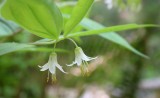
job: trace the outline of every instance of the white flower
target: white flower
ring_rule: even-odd
[[[82,48],[78,47],[76,47],[75,50],[75,61],[71,64],[66,66],[74,66],[72,65],[77,64],[80,68],[81,66],[82,73],[83,71],[85,75],[86,71],[87,73],[88,71],[87,67],[88,65],[87,61],[90,61],[97,58],[97,57],[94,58],[86,56],[83,51]]]
[[[57,61],[57,55],[54,51],[53,54],[52,52],[49,58],[49,61],[43,66],[38,66],[42,69],[39,70],[42,71],[49,70],[49,71],[52,75],[52,77],[53,75],[56,80],[56,76],[55,78],[56,71],[56,67],[64,73],[67,73],[61,68],[63,67],[59,65]],[[49,76],[48,77],[49,79]],[[48,80],[47,79],[47,81],[48,81]]]

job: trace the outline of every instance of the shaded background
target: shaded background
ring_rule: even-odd
[[[57,83],[52,83],[50,80],[49,83],[46,82],[47,72],[40,72],[37,65],[41,65],[45,64],[48,60],[48,56],[50,51],[46,49],[42,49],[38,51],[33,49],[29,51],[20,51],[0,56],[0,98],[160,98],[160,60],[159,62],[160,54],[160,29],[156,28],[144,28],[140,29],[125,31],[118,33],[122,36],[133,46],[138,50],[148,55],[151,59],[145,59],[136,55],[128,50],[105,39],[99,36],[91,36],[87,37],[77,38],[77,41],[81,47],[82,47],[86,54],[92,57],[98,56],[98,59],[89,63],[90,76],[82,76],[80,72],[79,68],[75,67],[71,68],[64,66],[64,69],[70,73],[68,74],[64,74],[57,70]],[[103,0],[98,0],[93,6],[88,16],[92,19],[106,26],[110,26],[114,25],[131,23],[148,24],[160,24],[160,15],[159,11],[160,7],[160,0]],[[41,38],[39,38],[23,30],[17,26],[12,28],[16,30],[13,35],[0,37],[0,42],[19,42],[24,43],[33,42]],[[67,40],[65,40],[56,46],[56,47],[68,50],[73,50],[71,51],[58,51],[58,59],[60,64],[63,65],[71,63],[74,58],[74,45]],[[70,13],[73,7],[72,4],[69,6],[60,9],[65,13]],[[72,0],[56,0],[60,3],[66,1],[74,1]],[[50,48],[53,46],[47,45],[45,46]]]

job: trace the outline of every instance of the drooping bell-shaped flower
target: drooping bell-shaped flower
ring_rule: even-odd
[[[42,69],[39,70],[42,71],[49,70],[49,71],[52,75],[54,80],[56,80],[56,74],[55,76],[56,72],[56,67],[61,71],[64,73],[67,73],[61,68],[63,67],[59,65],[57,61],[57,54],[54,52],[50,54],[49,61],[43,66],[38,66]],[[48,78],[49,80],[49,75]],[[48,80],[47,79],[47,81],[48,81]]]
[[[83,51],[81,47],[76,47],[75,50],[75,61],[73,61],[73,63],[69,65],[66,66],[74,66],[72,65],[77,64],[80,68],[81,66],[81,70],[83,74],[88,73],[88,67],[87,69],[88,65],[88,62],[86,61],[90,61],[97,58],[97,57],[94,58],[86,56]]]

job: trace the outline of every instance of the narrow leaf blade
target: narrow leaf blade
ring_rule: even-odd
[[[5,54],[9,53],[20,50],[27,48],[34,47],[33,45],[22,44],[14,43],[0,43],[0,56]]]
[[[13,34],[17,31],[19,30],[18,24],[17,26],[15,23],[8,21],[4,20],[6,19],[0,18],[0,37],[2,37],[9,36]]]
[[[93,4],[94,0],[79,0],[77,4],[73,10],[71,16],[65,25],[64,31],[64,35],[66,35],[70,33],[76,26],[77,25],[81,22],[80,21],[84,18],[92,4]]]
[[[99,34],[103,33],[107,33],[115,31],[119,31],[128,30],[140,28],[149,27],[158,27],[155,25],[145,24],[145,25],[131,24],[127,24],[125,25],[120,25],[116,26],[106,27],[99,29],[87,31],[79,32],[72,34],[68,35],[71,36],[75,36],[73,37],[78,36],[85,36]]]
[[[114,32],[105,32],[107,33],[100,34],[98,35],[110,41],[123,47],[127,49],[140,56],[146,58],[147,58],[149,57],[145,55],[137,50],[133,47],[123,38],[119,35]],[[101,29],[105,27],[104,26],[90,19],[85,18],[81,23],[81,25],[85,28],[89,30]]]

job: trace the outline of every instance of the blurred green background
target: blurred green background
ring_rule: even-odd
[[[67,50],[73,50],[65,52],[63,51],[58,51],[58,60],[65,70],[69,72],[69,74],[64,74],[57,70],[57,83],[46,82],[47,76],[47,72],[40,72],[38,66],[38,65],[42,65],[47,62],[50,51],[44,48],[40,49],[39,51],[32,49],[29,51],[20,51],[0,56],[0,98],[160,98],[160,33],[160,29],[156,28],[139,29],[126,31],[119,33],[122,36],[133,46],[138,50],[144,53],[150,57],[150,59],[145,59],[133,53],[128,50],[105,39],[99,36],[91,36],[87,37],[77,38],[77,41],[81,47],[82,47],[86,54],[92,57],[98,56],[98,59],[89,63],[90,76],[89,77],[80,75],[80,69],[76,67],[70,68],[66,67],[65,64],[69,64],[74,58],[74,47],[68,40],[66,40],[58,44],[57,47]],[[92,19],[106,26],[110,26],[114,25],[131,23],[148,24],[160,24],[160,0],[97,0],[92,7],[88,16]],[[17,42],[26,43],[33,42],[40,39],[40,38],[29,33],[18,26],[14,24],[9,23],[10,30],[4,27],[9,24],[4,24],[2,17],[0,20],[0,31],[5,28],[9,33],[14,31],[14,33],[8,36],[2,33],[0,36],[0,43],[5,42]],[[71,13],[73,7],[76,1],[77,0],[55,0],[59,5],[63,13]],[[50,48],[50,45],[44,46]]]

